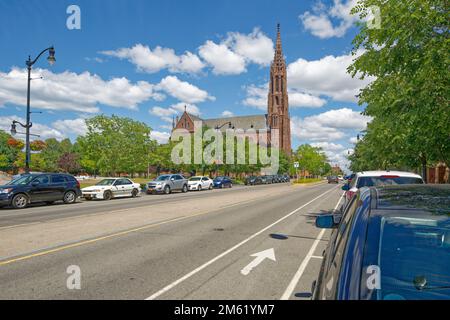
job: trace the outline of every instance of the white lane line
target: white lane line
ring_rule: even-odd
[[[300,210],[329,193],[335,190],[337,188],[332,188],[298,208],[283,217],[252,235],[236,245],[215,257],[182,277],[163,288],[144,300],[153,300],[172,289],[178,285],[191,277],[197,273],[204,269],[218,260],[232,252],[259,235],[281,222],[298,212]]]
[[[326,229],[322,229],[318,236],[314,242],[306,256],[300,265],[298,269],[285,291],[280,299],[281,300],[289,300],[293,293],[299,281],[311,259],[312,258],[317,247],[322,238],[325,233]],[[342,195],[334,209],[335,212],[341,202],[343,195]]]
[[[321,256],[311,256],[311,258],[316,259],[323,259],[323,257]]]

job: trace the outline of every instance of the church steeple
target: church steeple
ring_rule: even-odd
[[[289,155],[291,154],[291,145],[290,122],[287,87],[287,79],[286,64],[283,53],[280,28],[280,23],[277,26],[277,35],[274,59],[271,65],[270,78],[270,84],[268,98],[268,127],[272,129],[278,129],[280,138],[279,145],[280,149]]]

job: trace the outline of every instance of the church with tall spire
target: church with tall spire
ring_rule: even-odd
[[[250,129],[261,130],[266,130],[270,136],[271,130],[277,129],[279,133],[279,141],[278,146],[286,154],[290,156],[292,152],[291,145],[291,134],[289,108],[287,85],[287,75],[286,64],[282,49],[282,45],[280,27],[280,23],[277,26],[277,34],[274,58],[270,67],[270,73],[269,88],[267,106],[267,114],[261,115],[238,116],[232,117],[209,119],[203,119],[186,111],[179,117],[174,118],[172,126],[173,130],[178,129],[187,129],[191,134],[194,130],[194,121],[201,121],[203,126],[214,128],[224,131],[229,128],[246,130]]]
[[[268,98],[268,125],[270,129],[279,129],[279,148],[289,155],[291,154],[291,140],[289,106],[287,88],[287,72],[285,59],[283,55],[280,30],[280,26],[278,23],[277,30],[277,36],[274,60],[271,65],[270,72],[270,78]]]

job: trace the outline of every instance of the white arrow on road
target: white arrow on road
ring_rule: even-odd
[[[276,261],[274,249],[272,248],[251,255],[252,257],[256,257],[254,260],[241,270],[241,274],[246,275],[247,275],[256,267],[262,262],[266,259],[270,259],[271,260]]]

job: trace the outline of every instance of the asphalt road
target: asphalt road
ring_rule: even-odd
[[[321,261],[321,255],[329,236],[327,232],[316,229],[311,215],[332,210],[337,207],[342,191],[335,185],[293,186],[279,184],[164,196],[144,196],[138,199],[120,199],[108,202],[84,202],[70,206],[58,205],[47,207],[35,207],[23,210],[0,210],[0,217],[0,249],[0,299],[305,299],[309,298],[311,283],[317,276]],[[71,265],[81,272],[80,289],[68,289],[67,282],[70,275],[66,272]],[[31,238],[35,231],[39,236]],[[45,246],[41,242],[49,238]],[[1,252],[8,252],[7,256],[2,256]],[[120,210],[125,210],[127,219]]]

